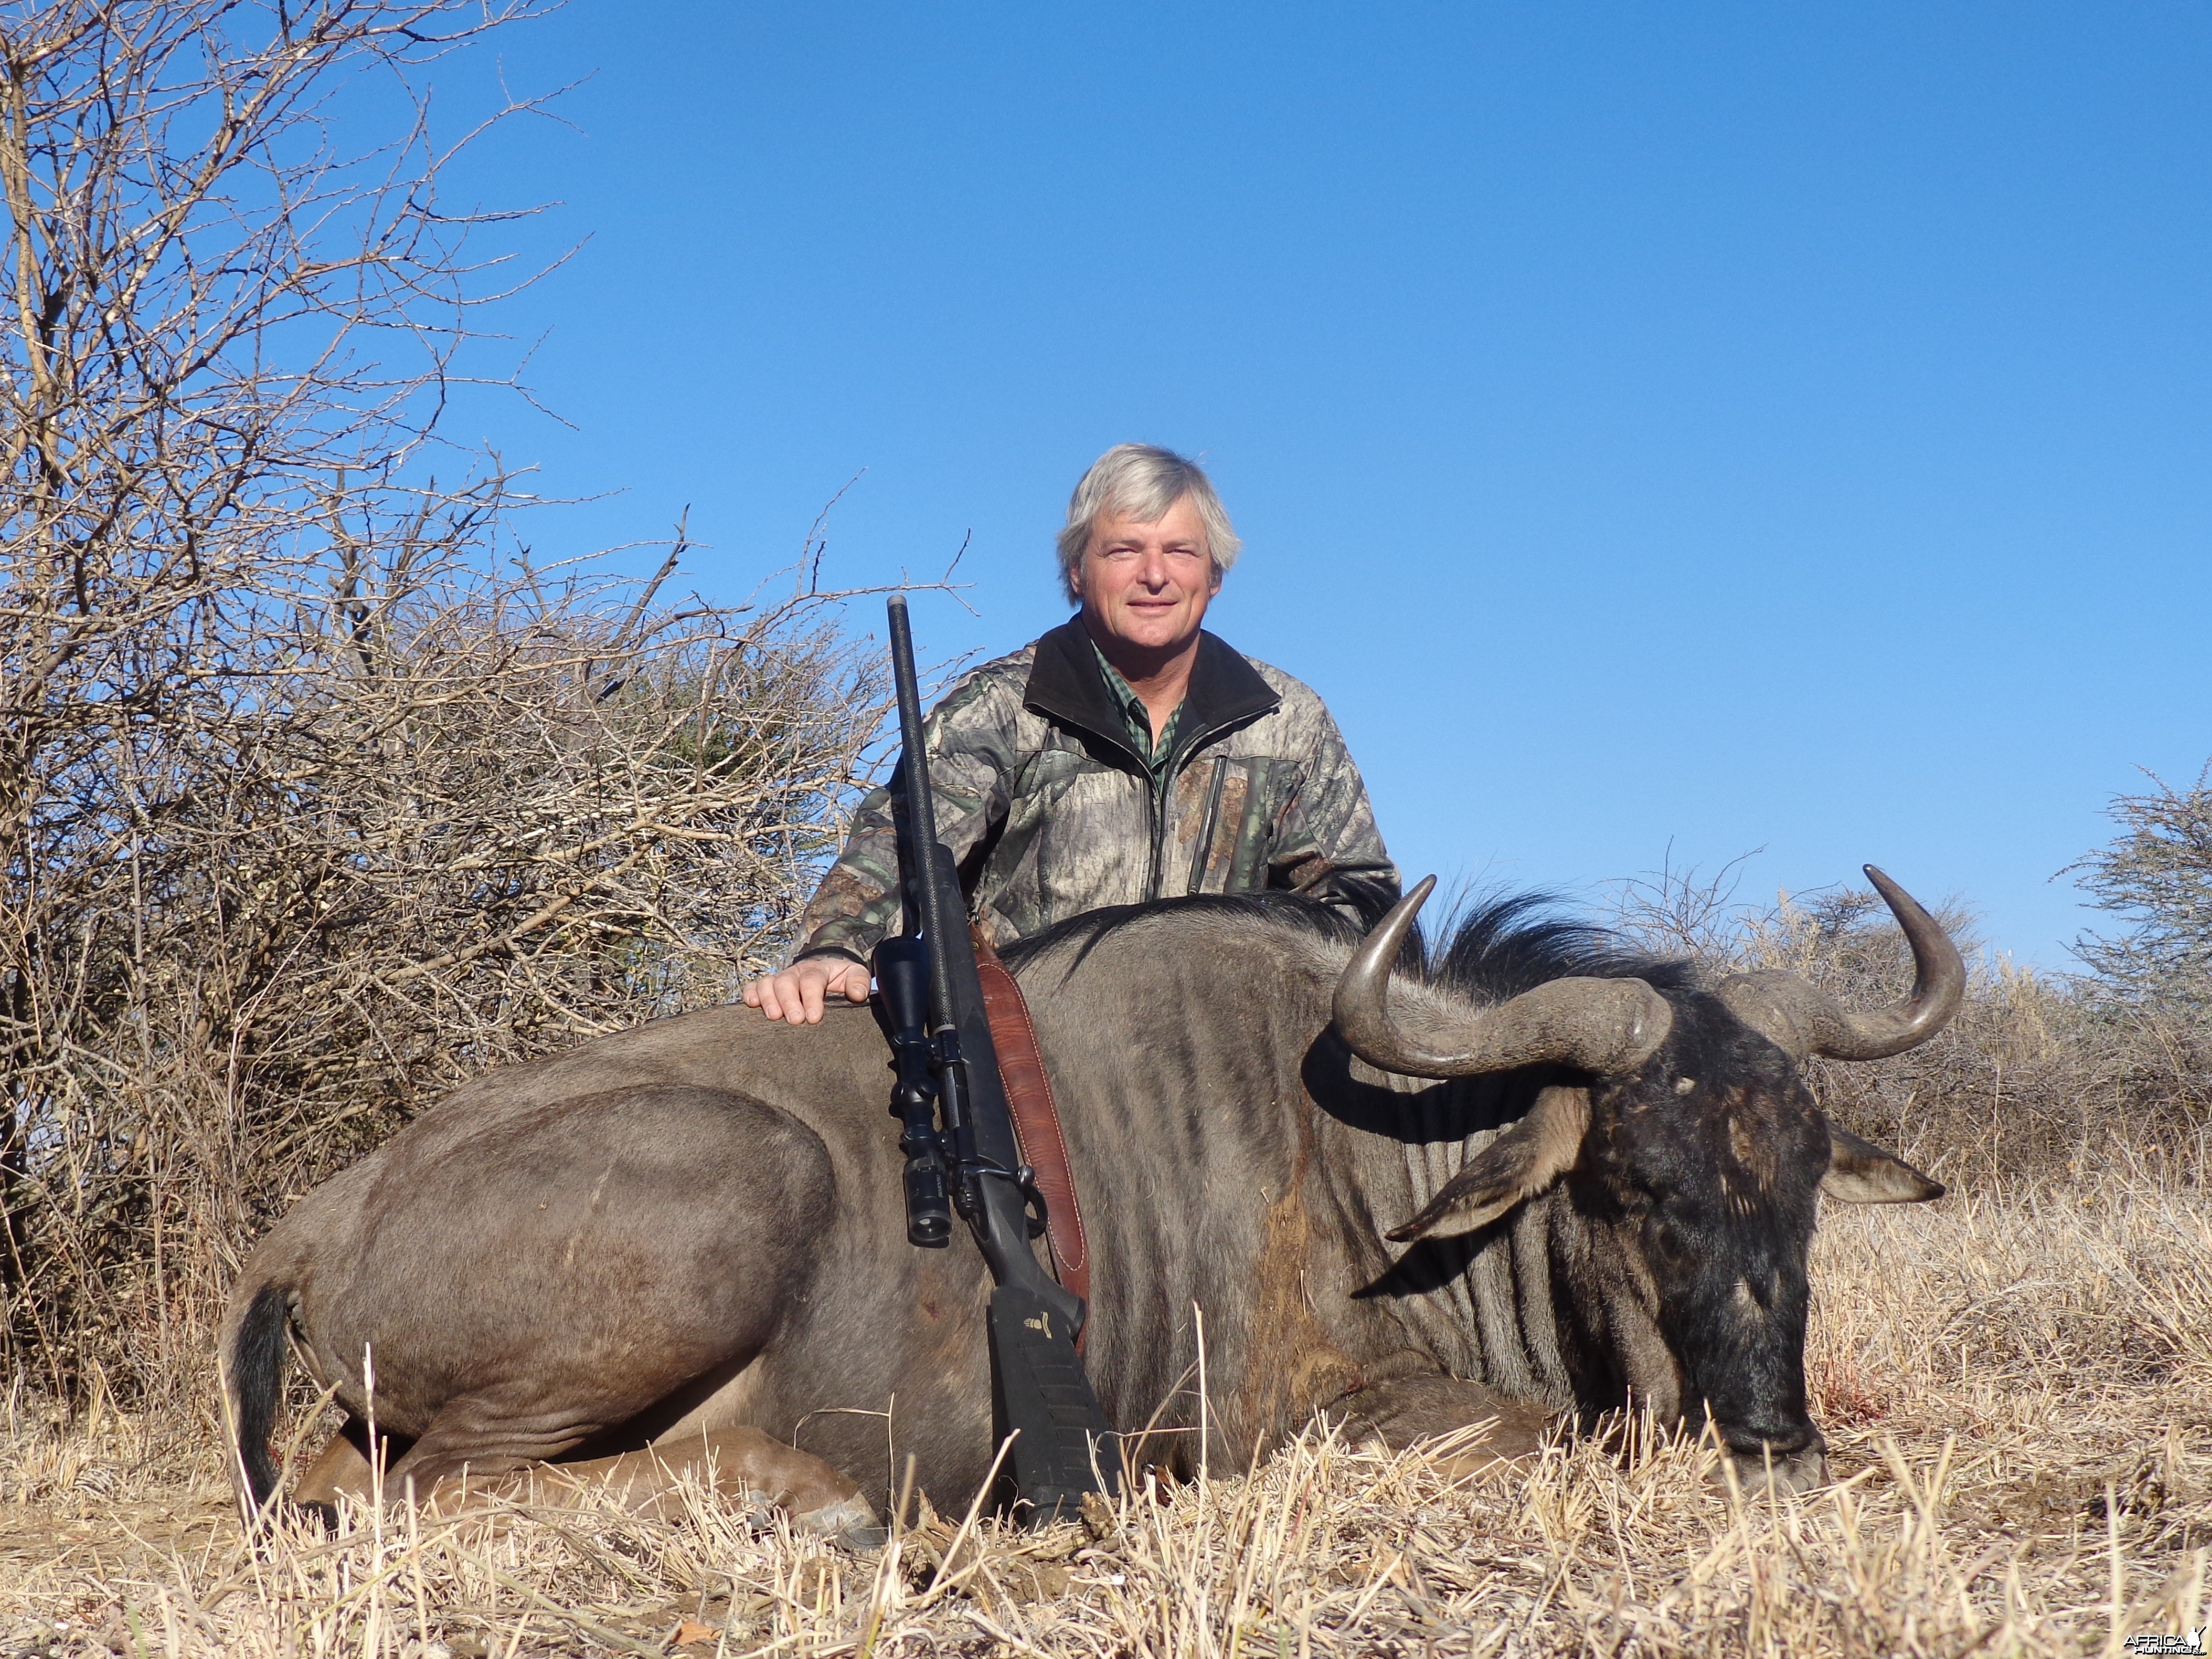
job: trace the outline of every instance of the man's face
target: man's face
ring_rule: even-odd
[[[1102,515],[1092,527],[1088,545],[1075,574],[1077,591],[1094,634],[1145,652],[1172,651],[1188,643],[1197,635],[1209,600],[1221,586],[1209,552],[1203,521],[1187,496],[1152,524],[1115,515]]]

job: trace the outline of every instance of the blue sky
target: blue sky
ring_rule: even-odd
[[[1585,895],[1605,878],[1748,853],[1744,897],[1844,881],[1872,860],[1924,896],[1965,899],[1992,945],[2051,967],[2092,915],[2056,871],[2111,833],[2101,807],[2148,769],[2186,782],[2212,752],[2205,633],[2212,506],[2212,16],[2199,4],[787,5],[578,0],[498,46],[508,84],[532,93],[588,76],[548,121],[499,135],[466,165],[454,193],[562,205],[509,239],[528,253],[581,240],[575,258],[502,312],[560,425],[507,399],[464,404],[454,432],[537,465],[547,494],[607,495],[532,525],[544,554],[656,536],[690,505],[695,585],[726,597],[790,558],[830,495],[829,575],[854,586],[936,570],[966,537],[967,610],[941,597],[916,606],[924,647],[937,655],[1010,649],[1062,618],[1048,550],[1073,479],[1109,443],[1142,438],[1204,455],[1249,544],[1212,617],[1218,633],[1314,684],[1339,715],[1407,873]],[[455,118],[483,100],[489,57],[441,71]]]

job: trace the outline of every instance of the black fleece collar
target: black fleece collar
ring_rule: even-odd
[[[1024,694],[1024,705],[1043,716],[1100,738],[1141,760],[1129,747],[1122,717],[1097,667],[1091,640],[1078,617],[1037,640],[1032,669]],[[1176,732],[1176,748],[1186,750],[1211,737],[1279,707],[1281,699],[1242,655],[1210,632],[1202,632]]]

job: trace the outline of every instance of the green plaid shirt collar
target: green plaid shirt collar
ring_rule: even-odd
[[[1089,641],[1109,694],[1122,714],[1130,743],[1157,779],[1173,753],[1175,738],[1188,699],[1171,714],[1156,740],[1152,731],[1149,711],[1140,697],[1100,650],[1095,640]]]

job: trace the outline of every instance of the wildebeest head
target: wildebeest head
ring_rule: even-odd
[[[1402,1242],[1481,1227],[1559,1186],[1586,1248],[1565,1265],[1577,1300],[1601,1310],[1626,1394],[1665,1419],[1711,1419],[1748,1484],[1804,1488],[1824,1474],[1823,1440],[1807,1408],[1803,1364],[1808,1290],[1806,1263],[1819,1192],[1850,1202],[1920,1201],[1942,1195],[1942,1185],[1826,1120],[1799,1073],[1809,1054],[1857,1061],[1893,1055],[1929,1039],[1952,1017],[1964,992],[1964,965],[1943,929],[1908,895],[1870,866],[1867,872],[1902,927],[1915,956],[1916,985],[1904,1002],[1872,1014],[1850,1012],[1794,974],[1736,975],[1706,990],[1626,977],[1552,979],[1483,1012],[1456,1030],[1407,1030],[1385,1006],[1390,969],[1433,880],[1422,883],[1368,937],[1344,972],[1335,995],[1336,1029],[1368,1062],[1399,1073],[1448,1079],[1538,1066],[1562,1068],[1568,1079],[1541,1090],[1528,1115],[1483,1150],[1390,1237]]]

